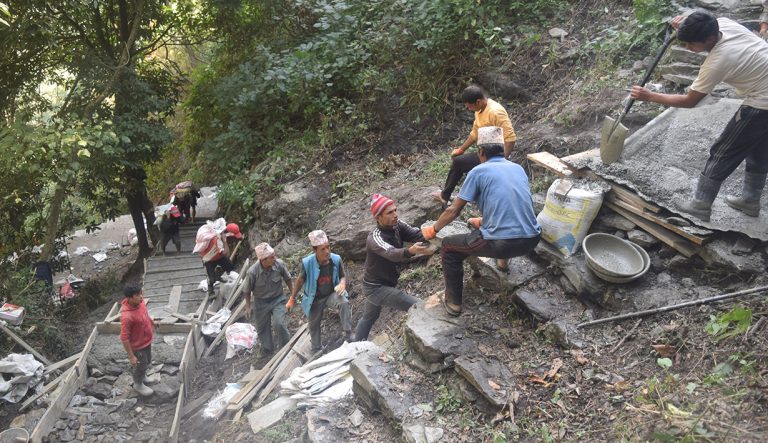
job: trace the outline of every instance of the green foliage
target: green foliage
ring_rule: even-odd
[[[664,369],[668,369],[672,367],[672,360],[668,358],[657,358],[657,363],[660,367]]]
[[[460,398],[457,397],[449,387],[443,384],[437,386],[436,408],[435,408],[436,412],[441,412],[445,413],[454,412],[460,408],[462,403]]]
[[[718,316],[710,315],[710,320],[705,327],[705,331],[709,333],[717,342],[727,338],[745,333],[751,325],[752,321],[752,310],[740,306],[736,306],[731,310]]]
[[[5,3],[0,2],[0,24],[4,25],[4,26],[8,27],[11,25],[2,17],[10,18],[10,13],[8,7]]]
[[[722,362],[715,366],[711,374],[704,378],[703,383],[711,386],[716,385],[720,385],[724,384],[728,377],[734,372],[734,368],[730,363],[726,362]]]

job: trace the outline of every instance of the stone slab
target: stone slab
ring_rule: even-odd
[[[546,272],[545,268],[527,256],[521,256],[509,259],[509,272],[504,272],[499,270],[496,264],[496,259],[484,257],[471,257],[468,261],[474,273],[472,277],[479,286],[494,291],[511,291]]]
[[[306,432],[303,441],[309,443],[335,443],[347,441],[349,437],[344,429],[339,428],[335,425],[341,422],[345,417],[332,407],[325,407],[309,409],[304,415],[306,419]]]
[[[248,422],[253,432],[256,433],[273,425],[282,419],[285,413],[296,408],[297,400],[291,398],[286,396],[281,396],[247,415]]]
[[[487,400],[493,405],[501,409],[507,404],[509,392],[514,386],[514,377],[507,367],[497,360],[491,359],[476,355],[465,355],[458,357],[455,361],[455,368],[456,372],[466,379]]]
[[[442,303],[442,292],[431,296],[426,300],[415,305],[408,311],[408,316],[405,327],[405,341],[410,350],[418,356],[418,361],[413,361],[419,366],[423,363],[422,369],[433,372],[448,368],[452,366],[454,358],[476,348],[476,343],[470,339],[465,338],[467,327],[465,322],[466,316],[452,317],[446,313]]]
[[[390,357],[386,362],[378,357],[384,352],[381,348],[375,347],[370,350],[359,355],[351,362],[350,371],[353,377],[353,391],[366,405],[370,410],[380,412],[390,420],[394,422],[400,422],[404,420],[410,406],[416,403],[411,397],[405,385],[402,385],[394,378],[398,368]]]
[[[538,319],[546,321],[572,316],[584,310],[584,307],[576,300],[561,292],[548,292],[538,291],[534,292],[526,289],[520,289],[515,294],[513,299],[517,305],[526,310]]]

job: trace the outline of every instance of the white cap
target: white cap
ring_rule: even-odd
[[[330,243],[325,232],[321,230],[316,230],[309,233],[308,236],[310,243],[313,247],[324,245]]]
[[[483,145],[498,144],[504,145],[503,131],[502,128],[495,126],[488,126],[486,127],[480,127],[478,130],[478,136],[477,145],[479,146]]]
[[[255,247],[255,251],[258,259],[260,260],[268,258],[275,254],[274,250],[268,243],[264,242],[265,243],[261,243]]]

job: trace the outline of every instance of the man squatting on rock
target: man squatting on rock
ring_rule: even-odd
[[[470,224],[478,229],[469,233],[446,237],[442,242],[441,255],[445,286],[444,306],[449,315],[458,316],[462,313],[463,273],[463,261],[470,256],[480,256],[506,260],[512,257],[524,255],[533,250],[540,240],[541,230],[536,218],[526,173],[520,165],[504,159],[502,128],[496,127],[479,128],[478,143],[478,156],[481,164],[470,171],[456,199],[440,216],[434,225],[422,228],[423,237],[428,240],[435,238],[437,232],[457,218],[467,202],[475,202],[480,210],[483,217],[470,219]]]
[[[407,311],[419,299],[396,287],[400,272],[398,265],[411,262],[415,256],[431,256],[434,252],[429,246],[419,245],[424,239],[419,229],[411,226],[398,218],[397,207],[394,201],[380,194],[375,194],[372,198],[370,208],[378,226],[367,236],[365,268],[362,287],[366,300],[364,311],[356,327],[356,341],[367,340],[370,330],[380,314],[382,306],[389,306],[402,311]],[[406,249],[403,242],[415,243]]]
[[[247,272],[247,280],[244,285],[245,311],[247,319],[254,318],[258,337],[261,343],[261,352],[262,356],[272,353],[276,349],[273,343],[272,328],[273,323],[277,336],[278,348],[282,348],[288,342],[290,338],[285,319],[287,298],[283,290],[281,280],[285,282],[289,292],[293,293],[290,273],[283,261],[276,257],[274,249],[267,243],[261,243],[254,248],[258,261]]]
[[[465,153],[468,148],[478,140],[478,128],[492,126],[501,127],[503,131],[504,158],[509,158],[516,141],[516,134],[507,112],[502,105],[491,99],[486,97],[483,91],[477,86],[472,85],[464,89],[461,96],[461,100],[467,109],[474,112],[474,119],[473,126],[465,142],[459,147],[451,151],[452,163],[446,181],[444,189],[432,196],[444,205],[448,203],[455,188],[462,177],[480,163],[476,153]]]
[[[709,221],[712,205],[724,180],[746,159],[746,166],[741,197],[729,196],[724,199],[727,205],[752,217],[759,216],[760,200],[768,171],[768,45],[760,38],[739,24],[727,18],[716,19],[710,12],[698,10],[687,16],[676,16],[670,24],[677,29],[677,37],[686,49],[696,52],[709,52],[696,78],[685,95],[654,93],[643,87],[632,86],[631,98],[675,107],[690,108],[695,106],[721,82],[732,85],[740,96],[745,97],[744,101],[710,149],[710,154],[701,174],[692,200],[675,202],[679,209],[705,221]]]
[[[153,340],[154,328],[158,325],[149,316],[143,296],[142,285],[129,283],[124,288],[124,298],[122,302],[120,339],[127,353],[129,362],[133,368],[133,387],[141,396],[151,396],[154,392],[147,384],[146,372],[151,362],[151,345]]]
[[[326,305],[339,310],[342,331],[347,341],[354,341],[352,330],[351,315],[342,260],[339,255],[332,253],[328,238],[325,232],[321,230],[316,230],[309,233],[308,237],[314,252],[303,258],[301,264],[301,273],[294,283],[286,308],[290,310],[295,304],[295,296],[299,289],[303,289],[301,305],[303,311],[308,320],[312,349],[313,353],[322,349],[321,334],[321,322]]]

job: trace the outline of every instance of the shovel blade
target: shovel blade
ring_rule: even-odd
[[[628,129],[622,123],[616,124],[616,120],[606,115],[604,120],[601,132],[600,155],[601,159],[604,164],[609,164],[613,163],[619,159],[624,147],[624,142],[628,133]]]

